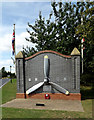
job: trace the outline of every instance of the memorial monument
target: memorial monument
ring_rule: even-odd
[[[16,98],[29,98],[34,99],[32,98],[39,99],[45,99],[45,95],[48,95],[50,99],[57,99],[76,100],[81,100],[80,87],[80,53],[77,48],[74,48],[74,49],[71,54],[72,55],[64,55],[60,53],[53,51],[49,50],[41,51],[29,57],[25,58],[24,57],[21,51],[16,55],[16,65],[17,83],[17,89]]]

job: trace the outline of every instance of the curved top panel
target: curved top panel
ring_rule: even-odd
[[[31,58],[35,57],[40,54],[45,53],[51,53],[56,54],[63,57],[70,58],[72,57],[69,55],[64,55],[58,52],[50,50],[44,50],[46,51],[42,51],[38,52],[31,56],[24,59],[26,60],[33,59]]]

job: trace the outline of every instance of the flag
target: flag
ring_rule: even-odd
[[[84,37],[81,42],[81,43],[85,42],[85,41]]]
[[[84,51],[85,48],[83,44],[85,41],[85,40],[86,39],[82,38],[81,42],[82,46],[81,44],[81,49],[83,49]]]
[[[12,45],[12,51],[13,49],[12,54],[13,56],[15,52],[15,30],[14,28],[13,32]]]

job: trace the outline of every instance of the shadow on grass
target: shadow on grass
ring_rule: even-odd
[[[92,86],[81,86],[81,99],[83,100],[90,99],[94,99],[94,87]]]

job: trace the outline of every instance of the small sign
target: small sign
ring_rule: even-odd
[[[43,87],[43,91],[46,92],[51,92],[52,88],[51,85],[44,85]]]
[[[64,81],[68,80],[66,79],[68,78],[64,77]]]
[[[31,78],[29,78],[29,83],[31,80]]]
[[[39,78],[35,78],[35,81],[39,80],[37,79]]]

